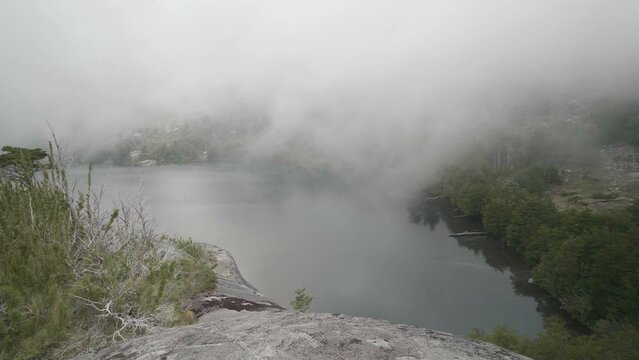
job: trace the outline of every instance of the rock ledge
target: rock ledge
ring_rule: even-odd
[[[215,290],[194,298],[189,306],[201,317],[196,324],[166,329],[150,334],[118,343],[94,353],[80,355],[77,359],[87,360],[100,359],[159,359],[163,360],[194,359],[388,359],[396,360],[439,359],[504,359],[521,360],[529,359],[496,346],[441,332],[367,318],[321,313],[302,314],[286,310],[262,295],[242,277],[229,252],[208,244],[207,249],[216,265],[218,276],[218,285]]]

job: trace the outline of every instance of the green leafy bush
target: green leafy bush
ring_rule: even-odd
[[[617,198],[619,195],[618,193],[614,192],[595,192],[590,196],[594,199],[597,199],[608,200]]]
[[[308,295],[305,288],[295,289],[295,297],[290,303],[294,310],[300,312],[306,312],[310,310],[310,306],[313,300],[312,296]]]
[[[156,234],[139,206],[123,204],[108,212],[100,211],[100,198],[91,192],[91,177],[87,178],[89,191],[72,194],[68,191],[65,173],[49,154],[46,160],[39,151],[11,148],[12,161],[0,165],[0,358],[26,359],[48,357],[68,357],[85,348],[103,346],[113,341],[144,332],[158,326],[172,325],[189,318],[181,309],[180,301],[192,294],[215,287],[215,276],[204,250],[189,240],[174,239]],[[165,315],[160,309],[168,303],[176,310]],[[34,176],[36,169],[43,172]]]
[[[558,170],[556,167],[549,165],[534,164],[518,171],[515,175],[514,178],[520,187],[533,194],[538,195],[542,195],[547,190],[550,185],[561,183],[561,178]]]
[[[474,329],[469,336],[474,339],[490,342],[520,354],[531,357],[536,360],[620,360],[639,359],[639,331],[631,326],[600,322],[590,335],[573,336],[566,328],[564,322],[559,318],[553,317],[545,320],[543,330],[534,338],[518,335],[516,331],[506,326],[498,326],[490,333],[486,333],[478,329]]]

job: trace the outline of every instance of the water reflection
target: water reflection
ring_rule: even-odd
[[[439,207],[412,213],[412,219],[424,226],[409,222],[406,216],[406,198],[363,189],[359,181],[351,181],[324,171],[289,168],[272,164],[217,164],[207,165],[164,166],[153,168],[94,168],[95,186],[106,183],[106,198],[133,193],[140,187],[150,215],[155,218],[160,231],[191,237],[195,240],[214,243],[230,250],[234,255],[245,277],[256,287],[280,304],[287,305],[295,288],[304,287],[314,296],[313,310],[371,317],[466,335],[474,326],[488,330],[499,324],[507,324],[525,334],[532,335],[541,328],[541,317],[534,298],[514,293],[510,276],[516,264],[494,256],[500,252],[471,243],[461,244],[447,236],[453,229]],[[498,266],[486,264],[486,257],[493,264],[504,263]],[[79,177],[87,172],[82,168]]]
[[[545,319],[551,316],[561,316],[567,324],[568,329],[576,333],[589,333],[589,329],[576,321],[565,311],[561,307],[560,302],[543,289],[532,282],[532,270],[526,265],[523,257],[499,241],[488,236],[473,236],[469,237],[451,237],[451,241],[454,239],[460,247],[463,247],[482,257],[488,265],[502,273],[508,273],[514,292],[518,295],[534,298],[537,304],[536,309]],[[450,201],[441,197],[434,197],[426,194],[412,202],[408,209],[410,222],[426,225],[432,230],[440,221],[444,221],[447,227],[454,233],[469,231],[482,231],[483,229],[480,219],[462,216],[460,210],[451,205]]]

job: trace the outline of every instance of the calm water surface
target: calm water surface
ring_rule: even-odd
[[[189,165],[140,168],[105,167],[94,168],[94,184],[105,185],[106,199],[127,198],[139,193],[146,201],[146,208],[161,231],[190,237],[197,241],[218,244],[232,252],[245,278],[267,296],[287,307],[295,289],[303,287],[314,297],[312,310],[373,317],[466,335],[474,327],[489,329],[499,324],[507,324],[521,332],[532,335],[540,329],[544,313],[553,312],[553,305],[531,285],[527,284],[528,272],[518,257],[487,238],[456,240],[447,236],[451,232],[468,226],[458,221],[437,221],[436,215],[427,226],[408,214],[405,200],[382,194],[371,197],[325,173],[278,167],[221,164],[217,165]],[[87,168],[73,168],[71,174],[81,179]]]

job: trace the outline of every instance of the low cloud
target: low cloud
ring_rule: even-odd
[[[506,122],[513,108],[537,95],[579,97],[636,93],[639,76],[639,1],[409,1],[160,1],[34,1],[4,0],[0,2],[0,143],[34,143],[48,137],[47,120],[67,143],[98,144],[127,128],[168,119],[241,113],[246,107],[267,117],[273,125],[253,152],[264,154],[280,151],[293,139],[302,139],[332,161],[368,170],[379,169],[391,178],[423,176],[448,155],[461,150],[463,135]]]

